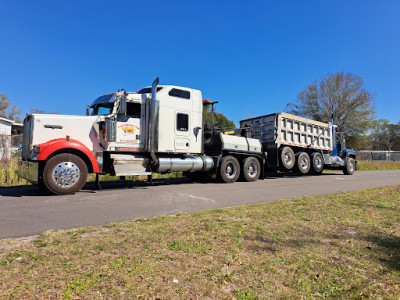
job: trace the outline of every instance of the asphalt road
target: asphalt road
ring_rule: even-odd
[[[67,229],[92,225],[101,225],[111,222],[118,222],[143,217],[148,217],[160,215],[171,215],[181,212],[189,212],[220,208],[256,203],[263,203],[285,198],[299,196],[341,192],[390,185],[400,184],[400,170],[396,171],[371,171],[357,172],[352,176],[346,176],[341,173],[332,173],[315,176],[272,175],[263,180],[250,183],[242,182],[237,182],[233,184],[224,184],[211,182],[205,183],[192,183],[185,179],[165,181],[157,181],[151,186],[146,183],[120,182],[103,184],[103,190],[93,190],[94,184],[87,184],[83,190],[73,195],[57,196],[44,195],[40,189],[31,186],[15,188],[0,188],[0,238],[17,237],[23,237],[42,233],[47,230]]]

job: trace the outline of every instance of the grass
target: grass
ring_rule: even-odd
[[[114,223],[99,227],[88,227],[66,231],[46,232],[31,241],[12,239],[0,241],[0,298],[114,298],[118,296],[135,299],[197,299],[342,298],[397,298],[400,292],[400,186],[394,186],[328,195],[296,198],[269,203],[144,219],[121,223]]]
[[[18,156],[16,155],[12,155],[10,160],[6,161],[0,161],[0,187],[20,186],[25,185],[29,185],[31,184],[27,181],[21,178],[17,175],[18,163]]]
[[[357,171],[366,171],[385,170],[400,170],[400,161],[377,161],[359,160],[357,166]]]

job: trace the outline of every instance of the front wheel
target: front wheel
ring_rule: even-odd
[[[82,188],[86,182],[88,173],[87,167],[84,161],[79,157],[73,154],[64,153],[52,157],[46,164],[43,171],[43,179],[45,187],[53,194],[71,194],[76,192]]]
[[[219,169],[218,176],[221,181],[227,183],[232,183],[236,182],[239,177],[240,173],[240,165],[238,161],[235,157],[231,156],[227,156],[223,158],[222,158]]]
[[[243,160],[242,167],[242,177],[245,181],[252,182],[250,181],[255,181],[259,178],[261,170],[259,160],[254,157],[250,156]]]
[[[355,169],[355,162],[353,158],[348,158],[345,166],[343,169],[343,173],[346,175],[352,175],[354,173]]]

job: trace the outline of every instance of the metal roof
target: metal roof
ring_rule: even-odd
[[[23,123],[19,123],[13,120],[8,119],[6,118],[0,117],[0,121],[3,121],[11,124],[12,125],[19,126],[23,126]]]

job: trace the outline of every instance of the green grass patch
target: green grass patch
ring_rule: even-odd
[[[173,217],[144,218],[129,222],[108,224],[100,227],[87,227],[74,230],[47,232],[29,241],[18,239],[0,240],[0,298],[113,298],[123,296],[129,298],[169,299],[173,298],[200,299],[341,298],[397,298],[400,292],[400,186],[395,186],[327,195],[296,198],[269,203],[192,213],[183,213]]]
[[[31,184],[27,181],[21,178],[17,175],[18,165],[18,159],[17,155],[12,155],[10,160],[8,161],[1,161],[0,164],[0,187],[20,186],[25,185],[29,185]]]
[[[358,160],[357,165],[357,171],[366,171],[385,170],[400,170],[400,161],[374,161],[362,160]]]

